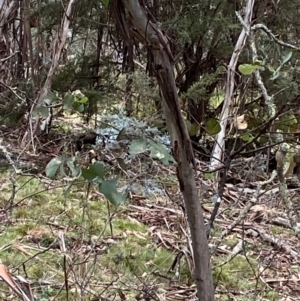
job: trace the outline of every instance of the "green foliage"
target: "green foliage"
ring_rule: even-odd
[[[101,181],[104,177],[104,164],[101,162],[95,162],[95,163],[91,165],[87,168],[85,169],[84,167],[82,170],[82,177],[90,182],[101,182]]]
[[[221,127],[217,119],[213,118],[209,119],[206,123],[206,132],[211,135],[215,135],[219,133],[221,131]]]
[[[80,90],[77,90],[71,93],[67,93],[65,97],[63,99],[63,108],[66,110],[78,112],[83,113],[84,111],[84,105],[88,102],[88,98],[83,94],[82,94]]]
[[[101,0],[102,3],[107,7],[108,7],[110,0]]]
[[[129,146],[129,150],[130,154],[135,154],[144,153],[142,152],[150,151],[150,157],[153,158],[159,159],[164,165],[169,165],[170,162],[175,162],[174,158],[170,155],[169,151],[164,144],[160,143],[157,143],[149,139],[135,139],[137,140],[133,140]]]
[[[61,178],[67,177],[65,176],[70,175],[73,177],[77,177],[81,174],[81,170],[80,166],[77,161],[77,157],[76,156],[72,157],[67,156],[64,154],[61,155],[52,159],[47,165],[45,169],[46,176],[53,179],[54,178],[58,175]]]
[[[241,64],[240,66],[239,64],[238,70],[244,75],[249,75],[253,73],[253,72],[259,68],[259,65],[255,64]]]
[[[117,206],[124,203],[126,199],[126,196],[123,194],[119,193],[116,186],[117,182],[117,178],[116,178],[109,180],[105,181],[101,181],[101,182],[99,185],[99,191],[113,204]]]
[[[253,259],[247,260],[244,256],[238,255],[224,266],[216,268],[213,273],[215,281],[221,281],[225,287],[230,287],[231,289],[239,287],[239,289],[252,289],[254,284],[247,279],[252,279],[257,271],[257,262]],[[218,260],[222,260],[219,257]]]

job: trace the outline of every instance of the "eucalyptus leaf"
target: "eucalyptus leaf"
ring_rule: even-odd
[[[137,139],[133,141],[132,141],[130,145],[129,146],[129,153],[134,155],[135,154],[143,153],[144,152],[148,150],[149,148],[145,139]]]
[[[209,119],[206,123],[206,131],[211,135],[215,135],[217,134],[221,131],[221,127],[217,119],[213,118]]]
[[[169,163],[169,161],[174,161],[173,157],[169,154],[169,151],[164,144],[160,143],[156,143],[152,141],[149,141],[150,149],[150,157],[159,159],[164,165],[168,165]]]
[[[84,104],[88,102],[88,98],[86,97],[82,97],[84,98],[77,98],[74,100],[78,103]]]
[[[251,139],[251,135],[248,133],[246,133],[240,136],[240,137],[243,141],[247,142]]]
[[[193,123],[192,125],[191,123],[188,129],[189,134],[190,136],[194,136],[198,134],[196,133],[198,133],[200,129],[200,125],[196,123]]]
[[[122,128],[122,131],[121,129],[117,137],[117,141],[125,140],[127,138],[126,129],[124,128]]]
[[[281,65],[283,65],[288,62],[291,58],[293,54],[293,51],[287,51],[287,53],[286,51]]]
[[[104,164],[100,162],[95,162],[95,163],[91,165],[87,168],[85,169],[84,167],[82,170],[82,177],[90,182],[102,182],[102,181],[104,177]]]
[[[37,106],[33,111],[32,115],[33,119],[46,118],[44,119],[48,118],[49,114],[49,108],[45,106]]]
[[[53,158],[47,165],[45,169],[46,176],[49,178],[53,179],[57,173],[58,170],[63,163],[63,161],[61,157],[55,157],[57,158]]]
[[[257,65],[249,64],[241,64],[240,66],[239,64],[238,70],[244,75],[249,75],[253,73],[257,68]]]
[[[99,183],[99,191],[113,204],[117,206],[124,203],[126,199],[126,196],[118,191],[116,186],[117,182],[117,178],[112,179],[107,181],[103,181],[100,185]]]
[[[52,103],[58,99],[58,97],[56,92],[49,92],[44,99],[44,102],[48,105],[52,104]]]
[[[75,101],[75,96],[71,94],[67,94],[63,99],[63,108],[64,110],[68,110],[72,109],[73,105]]]

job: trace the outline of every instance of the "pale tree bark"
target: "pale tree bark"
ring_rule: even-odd
[[[49,70],[47,76],[46,80],[36,99],[34,104],[32,105],[30,113],[29,128],[26,134],[25,134],[22,142],[26,142],[28,136],[30,133],[32,143],[34,148],[33,140],[35,136],[39,134],[40,130],[39,125],[40,127],[40,120],[36,121],[31,118],[33,112],[37,105],[44,105],[44,100],[47,95],[48,94],[52,84],[54,74],[59,64],[60,57],[63,50],[65,46],[70,24],[70,20],[72,19],[72,10],[74,3],[75,5],[76,0],[70,0],[66,9],[64,15],[62,19],[60,28],[59,28],[55,38],[54,43],[52,54],[52,62]]]
[[[240,55],[244,48],[249,31],[246,27],[243,27],[237,42],[234,49],[230,62],[227,69],[227,75],[226,86],[225,97],[221,114],[220,121],[221,130],[218,134],[216,140],[213,150],[210,165],[210,170],[214,170],[220,167],[222,160],[225,143],[225,136],[226,128],[228,121],[230,113],[230,109],[232,104],[234,87],[234,80],[236,69],[237,63]],[[245,11],[244,23],[249,27],[252,19],[253,8],[255,0],[247,0]]]
[[[194,275],[197,287],[198,298],[202,301],[210,301],[214,300],[214,291],[210,261],[210,256],[206,234],[202,209],[197,191],[195,179],[195,162],[190,140],[184,120],[181,113],[174,75],[173,57],[168,45],[168,41],[158,26],[147,18],[145,13],[140,5],[138,0],[123,0],[124,5],[130,16],[135,36],[139,35],[139,39],[146,44],[153,58],[152,62],[161,91],[164,110],[168,127],[171,137],[174,156],[177,162],[177,175],[184,200],[190,229],[193,246],[193,255],[195,267]],[[119,5],[119,0],[114,5]]]
[[[5,88],[2,88],[8,85],[9,69],[8,64],[9,60],[14,53],[10,53],[10,48],[11,42],[13,38],[13,35],[10,29],[10,25],[13,21],[18,7],[18,1],[6,0],[0,0],[0,92]]]

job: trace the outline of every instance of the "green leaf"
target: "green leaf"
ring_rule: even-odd
[[[73,177],[77,177],[79,176],[81,172],[81,168],[80,165],[76,165],[75,162],[75,157],[72,157],[70,161],[69,159],[66,163],[70,170]]]
[[[241,64],[240,66],[239,64],[238,70],[244,75],[249,75],[253,73],[253,71],[255,71],[258,67],[257,65],[249,64]]]
[[[123,128],[119,133],[117,137],[117,141],[125,140],[127,137],[125,128]]]
[[[48,118],[49,114],[49,108],[45,106],[37,106],[34,110],[32,114],[33,119],[46,118],[44,119]]]
[[[73,106],[76,111],[81,113],[84,112],[84,104],[78,103],[78,102],[73,105],[75,106]]]
[[[188,131],[190,136],[194,136],[198,134],[196,133],[198,133],[200,129],[200,125],[196,123],[192,123],[194,124],[190,124],[188,128]]]
[[[73,108],[73,105],[75,101],[75,96],[71,94],[67,94],[63,99],[63,109],[65,110],[69,110]]]
[[[117,191],[117,187],[116,186],[117,182],[117,178],[115,178],[110,180],[102,182],[103,183],[99,184],[99,191],[113,204],[117,206],[124,203],[126,199],[126,196],[123,194]]]
[[[66,175],[64,168],[64,164],[61,164],[59,167],[59,173],[61,177],[65,177]]]
[[[47,165],[45,169],[45,172],[47,177],[53,179],[55,176],[58,170],[63,163],[63,160],[61,156],[59,157],[53,158]]]
[[[268,135],[263,135],[258,139],[260,140],[258,140],[260,144],[264,144],[268,143],[270,138],[269,139]]]
[[[84,104],[88,102],[88,98],[86,97],[81,98],[81,99],[76,97],[75,102],[79,103]]]
[[[55,92],[49,92],[45,98],[44,97],[44,102],[48,105],[52,104],[52,103],[58,99],[57,93]]]
[[[102,181],[104,177],[104,164],[100,162],[95,162],[95,163],[91,165],[86,169],[82,169],[82,177],[90,182],[102,182]]]
[[[209,135],[214,135],[218,134],[221,130],[221,127],[219,123],[216,118],[213,118],[209,119],[206,123],[206,129],[207,133],[211,134]]]
[[[291,59],[293,52],[294,51],[289,51],[285,52],[285,54],[283,60],[281,64],[282,65],[289,61]]]
[[[135,139],[129,146],[129,153],[134,155],[135,154],[143,153],[144,152],[148,150],[149,148],[147,144],[147,141],[143,139]]]
[[[102,2],[105,6],[106,7],[110,6],[109,5],[110,0],[101,0]]]
[[[240,136],[240,138],[244,141],[246,142],[250,140],[251,139],[251,135],[248,133],[246,133]]]
[[[150,157],[159,159],[164,165],[168,165],[170,161],[175,161],[171,155],[170,155],[168,150],[164,144],[160,143],[156,143],[152,141],[149,141],[150,149]]]

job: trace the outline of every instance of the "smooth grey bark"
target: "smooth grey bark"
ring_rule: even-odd
[[[198,298],[202,301],[214,301],[214,289],[211,270],[210,257],[204,222],[203,213],[196,186],[194,169],[196,166],[193,151],[188,133],[181,111],[176,87],[175,83],[173,57],[168,45],[168,41],[158,26],[150,21],[149,21],[138,0],[123,0],[125,8],[128,12],[134,27],[134,35],[139,35],[139,39],[146,44],[153,57],[153,65],[161,91],[164,111],[168,127],[171,137],[174,157],[177,162],[177,175],[180,185],[180,189],[184,199],[191,235],[193,247],[194,269],[194,276],[197,287]]]

